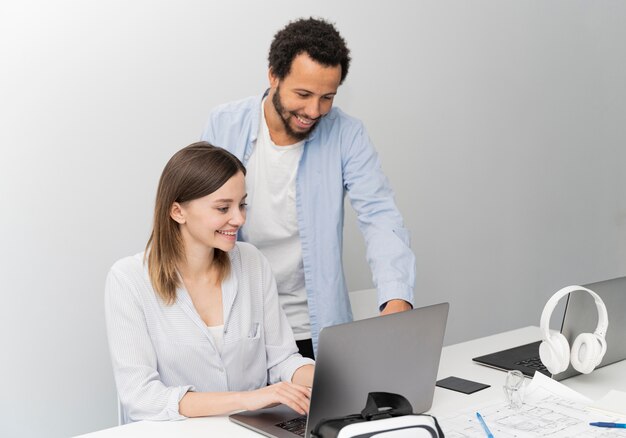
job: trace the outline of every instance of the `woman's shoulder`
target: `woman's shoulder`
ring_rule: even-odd
[[[252,256],[256,255],[261,254],[260,250],[258,250],[255,246],[250,243],[241,241],[237,241],[234,248],[233,247],[233,251],[237,251],[241,253],[242,256]]]
[[[147,268],[144,262],[144,252],[141,252],[134,255],[122,258],[115,262],[110,269],[109,275],[120,278],[124,278],[135,281],[142,279],[147,275]]]
[[[111,268],[112,271],[117,271],[121,273],[125,273],[142,272],[144,269],[144,252],[141,252],[134,255],[121,258],[114,263]]]
[[[231,252],[231,258],[235,257],[240,259],[242,263],[248,264],[251,263],[256,263],[261,264],[265,263],[265,258],[261,251],[251,244],[247,242],[238,241],[235,246]]]
[[[126,297],[125,300],[132,295],[137,297],[144,296],[151,297],[154,293],[150,281],[146,264],[144,262],[144,253],[142,252],[131,256],[125,257],[116,261],[110,269],[106,283],[105,291],[108,296],[113,297]]]
[[[259,249],[250,243],[238,241],[235,246],[230,252],[232,266],[237,270],[244,270],[249,273],[252,271],[262,271],[268,264],[266,259]]]

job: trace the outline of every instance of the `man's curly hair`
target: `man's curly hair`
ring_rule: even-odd
[[[341,66],[341,85],[347,75],[350,62],[350,52],[344,40],[332,24],[322,19],[311,18],[305,19],[299,19],[290,23],[284,28],[276,33],[271,44],[268,58],[269,66],[276,77],[283,79],[289,74],[293,60],[299,54],[306,53],[315,61],[325,66]]]

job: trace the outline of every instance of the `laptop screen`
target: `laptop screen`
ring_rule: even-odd
[[[597,368],[626,359],[626,276],[614,279],[588,284],[583,286],[593,291],[601,297],[607,308],[609,324],[606,336],[607,350],[601,362]],[[587,292],[577,291],[568,295],[567,301],[561,327],[561,332],[569,342],[570,348],[578,335],[582,333],[593,333],[597,325],[597,310],[593,299]],[[473,358],[474,361],[487,366],[505,370],[518,370],[530,377],[537,371],[550,375],[539,359],[539,347],[540,341]],[[561,380],[581,374],[570,365],[566,371],[552,376],[556,380]]]
[[[447,302],[390,315],[371,318],[325,328],[320,334],[309,415],[305,430],[308,438],[313,427],[323,418],[332,418],[360,412],[364,406],[369,392],[389,392],[401,394],[408,399],[417,414],[429,409],[432,403],[449,306]],[[294,437],[293,429],[301,430],[300,421],[294,418],[299,415],[282,405],[253,412],[248,411],[230,415],[230,420],[268,436],[275,437]]]
[[[602,299],[607,309],[609,324],[606,336],[607,350],[601,362],[596,368],[600,367],[626,359],[626,277],[617,278],[585,285],[585,287],[597,293]],[[578,335],[582,333],[593,333],[597,326],[598,316],[593,298],[587,293],[580,291],[569,294],[562,325],[561,331],[571,346]],[[570,365],[567,370],[554,376],[555,380],[562,380],[580,374]]]

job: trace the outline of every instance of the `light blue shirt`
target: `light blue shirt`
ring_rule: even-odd
[[[404,227],[402,218],[395,204],[389,183],[382,171],[379,159],[362,123],[334,106],[329,113],[319,121],[318,125],[305,143],[297,174],[296,187],[297,220],[302,244],[302,253],[313,344],[316,349],[320,330],[324,327],[352,321],[352,316],[342,264],[342,255],[344,212],[344,197],[346,192],[357,215],[359,227],[364,236],[367,249],[366,254],[377,290],[379,307],[391,299],[401,299],[413,304],[413,291],[415,280],[415,257],[410,248],[409,233]],[[222,105],[212,111],[201,139],[227,149],[246,164],[252,153],[259,129],[262,95]]]

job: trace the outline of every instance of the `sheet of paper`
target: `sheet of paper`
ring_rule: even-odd
[[[551,437],[552,438],[598,438],[613,437],[626,438],[626,430],[600,428],[588,425],[594,421],[616,422],[618,417],[591,411],[587,408],[591,400],[540,373],[536,373],[535,378],[524,388],[524,404],[520,410],[507,408],[504,396],[499,400],[469,408],[454,415],[438,418],[447,438],[485,437],[485,433],[478,422],[475,412],[480,412],[494,436],[500,438]]]
[[[622,420],[622,424],[626,418],[626,392],[612,390],[599,400],[589,405],[589,408],[601,411],[604,413],[619,415]]]
[[[565,399],[578,402],[587,405],[591,404],[593,401],[585,396],[555,380],[541,373],[536,372],[530,383],[526,387],[525,392],[531,400],[536,391],[542,392],[542,390],[550,392],[553,395]]]

